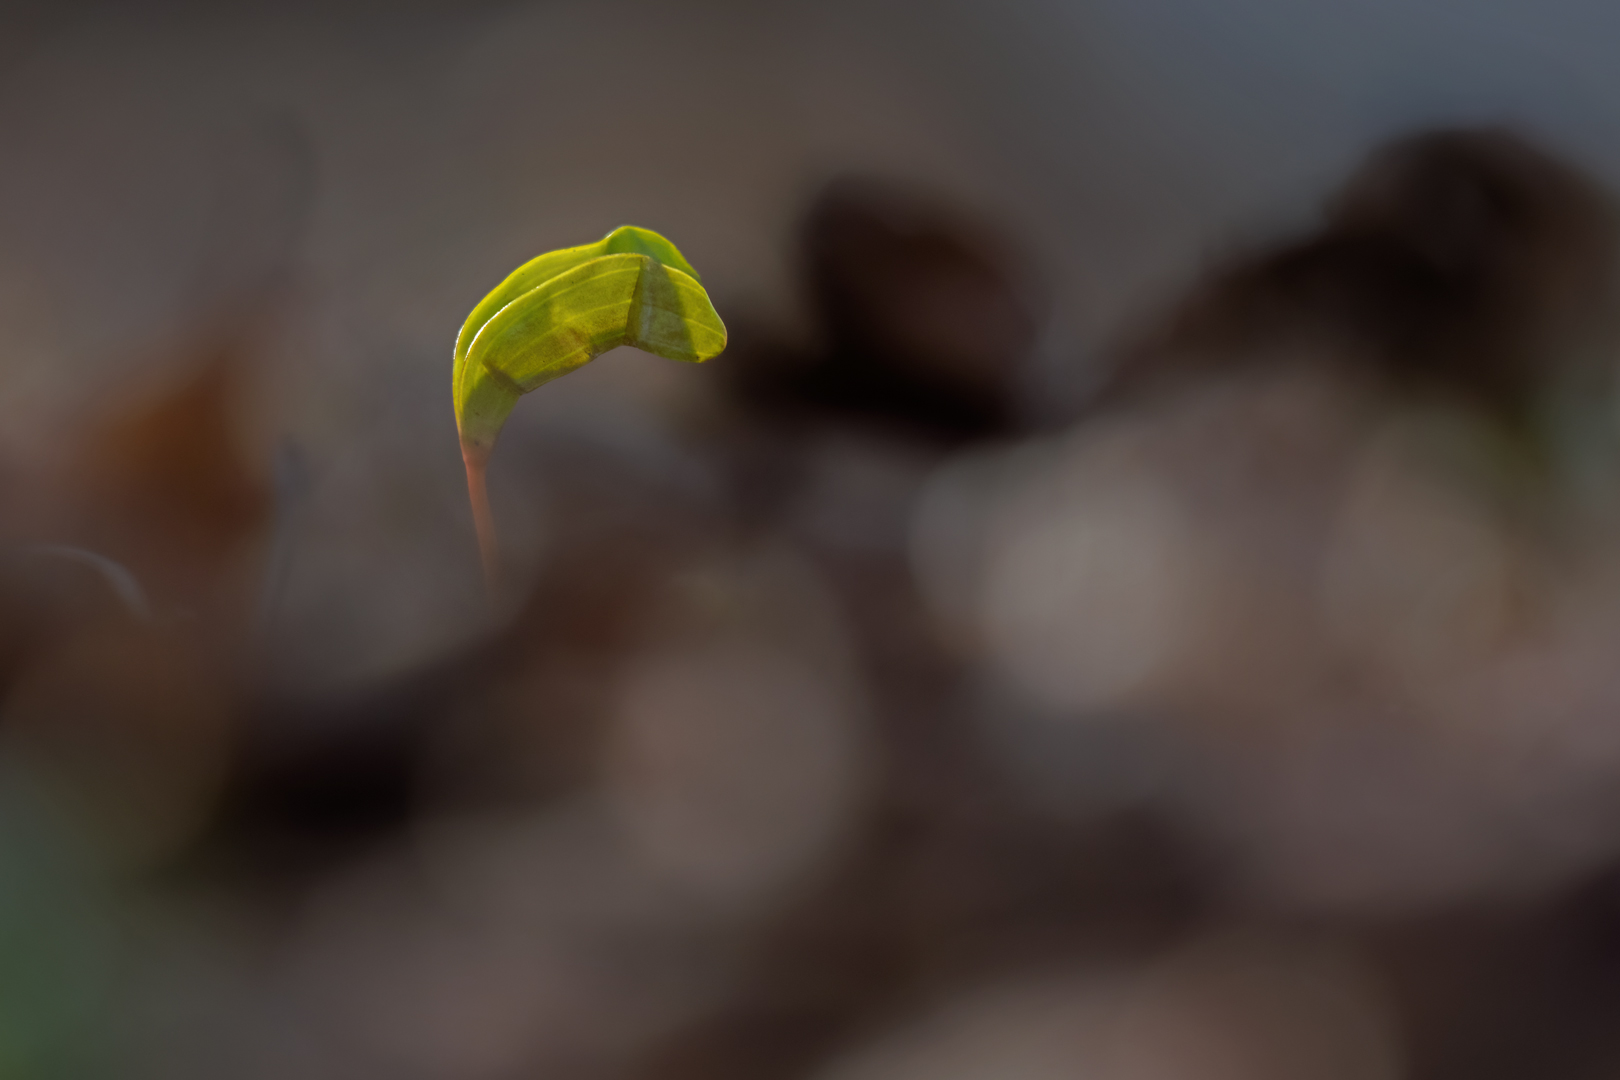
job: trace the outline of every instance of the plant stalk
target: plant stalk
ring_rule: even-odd
[[[463,444],[463,456],[466,469],[470,501],[486,585],[492,599],[496,596],[500,570],[500,561],[496,530],[488,498],[486,480],[487,465],[490,455],[489,450]]]

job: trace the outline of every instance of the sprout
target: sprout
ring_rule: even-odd
[[[723,352],[728,333],[689,263],[667,239],[649,230],[623,225],[598,242],[543,254],[518,268],[476,306],[463,325],[455,345],[453,383],[455,410],[485,577],[493,590],[498,574],[498,548],[486,490],[486,466],[500,430],[520,396],[618,346],[628,344],[662,357],[700,363]]]

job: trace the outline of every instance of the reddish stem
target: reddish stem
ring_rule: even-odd
[[[499,552],[495,526],[487,494],[486,471],[490,451],[463,444],[463,454],[467,475],[469,495],[486,584],[492,599],[496,594],[500,570]]]

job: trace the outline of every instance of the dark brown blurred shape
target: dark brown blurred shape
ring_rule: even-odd
[[[768,408],[865,416],[959,440],[1002,433],[1013,425],[1013,397],[1019,369],[1034,345],[1039,326],[1039,305],[1020,276],[1021,261],[994,230],[905,186],[868,179],[843,179],[830,184],[808,211],[800,233],[804,272],[822,339],[822,349],[803,356],[782,348],[742,348],[728,358],[739,389],[747,399]]]
[[[272,496],[261,470],[243,447],[235,396],[244,358],[240,342],[226,335],[181,358],[186,376],[174,386],[135,395],[92,420],[39,480],[38,506],[23,530],[37,542],[9,544],[0,571],[0,751],[44,778],[107,857],[131,866],[158,864],[182,850],[206,825],[223,779],[238,703],[234,680],[257,582],[257,545],[272,517]]]
[[[94,426],[70,458],[61,497],[71,504],[72,540],[127,565],[146,586],[159,606],[172,606],[211,623],[244,628],[256,585],[256,545],[268,531],[274,505],[266,464],[251,459],[242,441],[236,395],[244,369],[245,342],[228,332],[201,343],[184,369],[191,372],[174,387],[114,408]]]
[[[1245,363],[1294,346],[1343,348],[1398,385],[1457,394],[1496,409],[1515,413],[1538,384],[1583,359],[1581,345],[1602,330],[1614,268],[1613,213],[1608,199],[1590,179],[1512,131],[1491,129],[1435,131],[1398,140],[1376,151],[1329,205],[1321,229],[1302,239],[1240,256],[1216,270],[1178,311],[1165,330],[1128,355],[1117,376],[1117,388],[1128,390],[1178,372]]]
[[[128,866],[164,860],[182,849],[205,824],[221,784],[232,726],[233,697],[228,686],[183,637],[114,614],[82,622],[35,651],[25,669],[9,684],[0,713],[0,740],[7,754],[21,754],[34,770],[50,779],[81,825],[88,827],[105,854]]]
[[[622,464],[563,442],[551,448],[548,491],[557,527],[527,601],[508,622],[461,648],[380,683],[320,697],[269,695],[257,703],[222,817],[221,845],[271,856],[278,872],[322,871],[424,813],[538,804],[560,799],[582,788],[598,755],[617,666],[649,636],[649,623],[668,617],[671,581],[688,564],[724,557],[727,523]]]

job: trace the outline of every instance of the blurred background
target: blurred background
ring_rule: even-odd
[[[1620,1076],[1620,413],[1614,193],[1620,183],[1620,14],[1584,0],[1227,1],[647,2],[0,3],[0,1077],[663,1080],[1391,1080]],[[489,480],[508,565],[499,590],[483,588],[450,402],[451,347],[466,312],[521,261],[634,223],[666,233],[697,267],[731,334],[725,355],[697,368],[622,349],[524,399],[502,437]]]

